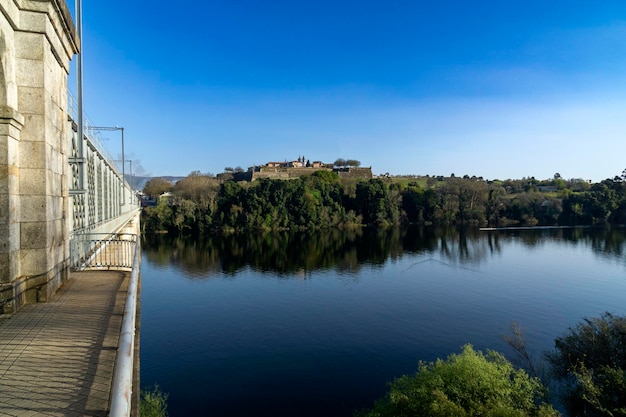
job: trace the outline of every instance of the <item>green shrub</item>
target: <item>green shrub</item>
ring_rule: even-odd
[[[141,390],[141,398],[139,411],[140,417],[168,417],[167,408],[167,402],[168,394],[162,392],[156,384],[151,390]]]
[[[479,417],[555,417],[561,415],[544,401],[543,395],[545,391],[538,379],[531,377],[523,370],[517,369],[500,354],[491,350],[485,354],[474,350],[471,345],[464,345],[462,353],[450,355],[447,359],[429,363],[420,363],[418,372],[412,376],[403,376],[390,383],[390,390],[386,396],[376,402],[372,410],[359,412],[355,416],[366,417]]]
[[[567,334],[555,340],[555,351],[547,355],[555,376],[562,384],[562,398],[563,404],[571,417],[584,416],[593,417],[610,416],[608,417],[626,416],[626,317],[613,315],[607,312],[598,318],[586,318],[574,328],[570,328]]]

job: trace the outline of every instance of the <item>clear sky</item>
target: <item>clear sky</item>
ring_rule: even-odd
[[[583,178],[597,181],[620,174],[626,167],[626,4],[625,0],[427,1],[382,0],[206,0],[189,2],[108,0],[83,2],[84,104],[87,115],[95,125],[125,126],[126,156],[149,175],[186,175],[193,171],[219,173],[227,166],[244,168],[272,161],[294,160],[303,154],[308,159],[332,162],[339,158],[359,160],[376,174],[475,175],[490,179],[533,177],[546,180],[558,172],[565,178]],[[114,132],[104,132],[112,155],[119,154],[119,141]]]

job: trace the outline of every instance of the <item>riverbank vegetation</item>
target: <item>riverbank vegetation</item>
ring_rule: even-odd
[[[168,395],[161,390],[158,385],[153,385],[155,386],[149,389],[141,390],[140,397],[139,413],[140,417],[168,417],[167,406]]]
[[[505,417],[556,417],[561,415],[545,401],[545,390],[538,379],[530,376],[523,370],[517,369],[499,353],[490,350],[485,354],[474,350],[471,345],[466,345],[460,354],[452,354],[447,359],[429,363],[420,363],[418,371],[414,376],[405,375],[392,382],[388,394],[376,402],[372,410],[355,413],[355,417],[413,417],[417,416],[446,417],[500,416]]]
[[[462,353],[450,355],[447,359],[429,363],[420,363],[416,375],[405,375],[393,381],[387,394],[376,402],[372,409],[355,413],[355,417],[450,416],[527,416],[542,417],[562,415],[549,404],[548,385],[557,386],[558,399],[569,417],[611,417],[626,416],[626,317],[613,315],[608,312],[597,318],[586,318],[564,335],[555,339],[555,351],[544,353],[550,365],[549,372],[543,375],[543,382],[535,375],[531,376],[524,370],[517,369],[499,353],[490,351],[486,354],[474,350],[469,344],[463,347]],[[535,367],[530,363],[529,372],[533,375]],[[518,346],[513,346],[519,353]]]
[[[560,382],[562,402],[569,416],[604,417],[626,416],[626,317],[613,315],[608,312],[599,317],[586,319],[555,340],[555,350],[546,355],[555,379]]]
[[[165,231],[182,233],[215,230],[307,230],[333,227],[340,228],[360,227],[364,225],[383,226],[406,224],[465,225],[481,227],[626,224],[626,176],[618,176],[594,184],[581,180],[564,180],[556,173],[553,179],[541,181],[529,177],[520,180],[486,181],[481,178],[465,176],[405,178],[341,179],[333,172],[319,171],[312,175],[292,180],[261,179],[251,183],[226,181],[196,172],[172,185],[158,179],[151,180],[146,186],[145,193],[156,197],[164,193],[155,206],[144,209],[144,230],[151,232]]]

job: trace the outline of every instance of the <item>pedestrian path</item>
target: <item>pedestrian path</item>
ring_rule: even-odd
[[[26,305],[9,319],[0,324],[0,416],[30,417],[41,416],[107,416],[110,402],[110,394],[128,281],[130,273],[122,271],[71,272],[71,278],[48,303]]]

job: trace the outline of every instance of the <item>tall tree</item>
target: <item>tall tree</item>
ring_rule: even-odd
[[[161,177],[157,177],[149,180],[144,187],[143,191],[145,195],[153,197],[157,197],[164,193],[170,191],[174,185],[169,181]]]

